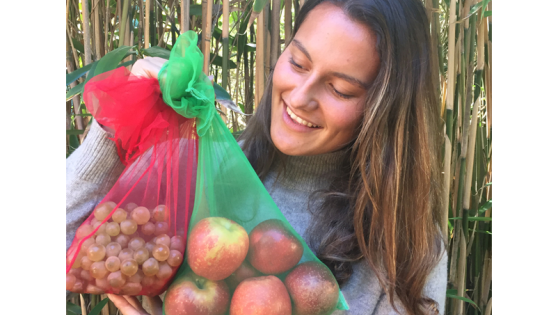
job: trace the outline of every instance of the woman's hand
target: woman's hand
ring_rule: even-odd
[[[136,297],[126,295],[122,296],[111,294],[107,294],[108,298],[113,302],[123,315],[150,315],[142,306]],[[148,304],[151,309],[151,315],[162,315],[162,303],[161,299],[157,296],[153,297],[149,297],[145,296],[148,302]]]
[[[132,67],[131,72],[134,75],[149,78],[157,78],[159,72],[163,65],[167,60],[162,58],[156,57],[145,57],[145,58],[137,60]]]

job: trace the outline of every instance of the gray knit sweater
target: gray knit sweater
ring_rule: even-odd
[[[70,246],[76,230],[110,189],[124,169],[118,158],[114,144],[107,139],[105,131],[95,121],[82,145],[66,160],[66,212],[67,222],[66,249]],[[306,231],[311,221],[311,214],[308,208],[308,202],[311,192],[328,187],[329,183],[323,180],[323,175],[339,166],[342,157],[340,153],[335,152],[316,156],[302,157],[288,157],[284,174],[278,177],[275,169],[262,181],[272,198],[296,231],[307,241]],[[353,273],[349,280],[340,288],[350,307],[349,311],[335,311],[335,315],[347,314],[356,315],[377,315],[398,314],[392,307],[375,274],[363,260],[353,265]],[[423,292],[438,303],[440,314],[444,313],[447,272],[447,253],[444,251],[443,257],[429,276]],[[396,297],[396,305],[401,314],[405,314]]]

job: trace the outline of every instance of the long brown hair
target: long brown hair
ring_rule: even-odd
[[[347,153],[340,171],[331,175],[333,180],[329,190],[315,193],[324,196],[323,202],[315,208],[315,219],[310,231],[309,244],[316,252],[318,257],[331,269],[341,285],[352,275],[352,263],[364,258],[376,274],[392,305],[397,295],[408,314],[425,314],[436,302],[422,294],[427,277],[441,257],[444,241],[439,229],[442,221],[440,195],[441,171],[439,158],[441,134],[438,114],[439,104],[436,92],[430,49],[429,23],[423,4],[418,0],[308,0],[301,8],[295,22],[293,38],[310,11],[322,2],[337,4],[353,21],[366,25],[377,36],[376,49],[381,59],[379,72],[367,94],[364,114],[356,138],[344,149]],[[265,177],[274,162],[283,157],[273,144],[270,136],[272,75],[271,73],[258,109],[240,139],[244,140],[243,149],[260,178]]]

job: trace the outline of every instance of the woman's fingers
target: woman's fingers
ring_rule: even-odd
[[[141,304],[139,310],[135,307],[130,304],[130,301],[125,298],[125,297],[112,294],[107,294],[108,297],[121,312],[124,315],[149,315],[142,307],[141,309]]]
[[[136,309],[139,311],[141,311],[145,312],[141,304],[135,296],[130,296],[124,295],[123,297]]]
[[[131,72],[133,75],[140,76],[148,78],[157,78],[159,72],[163,65],[167,60],[162,58],[156,57],[145,57],[145,58],[137,60],[132,67]]]
[[[148,304],[151,310],[152,315],[162,315],[163,311],[163,303],[160,297],[158,296],[153,297],[149,297],[145,296],[144,298],[147,298]]]

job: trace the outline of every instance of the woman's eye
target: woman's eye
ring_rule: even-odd
[[[332,84],[331,87],[336,94],[340,97],[345,99],[349,99],[353,96],[345,94],[344,94],[336,90],[333,86]]]
[[[292,57],[289,59],[289,62],[294,66],[300,69],[303,69],[303,67],[295,62]]]

